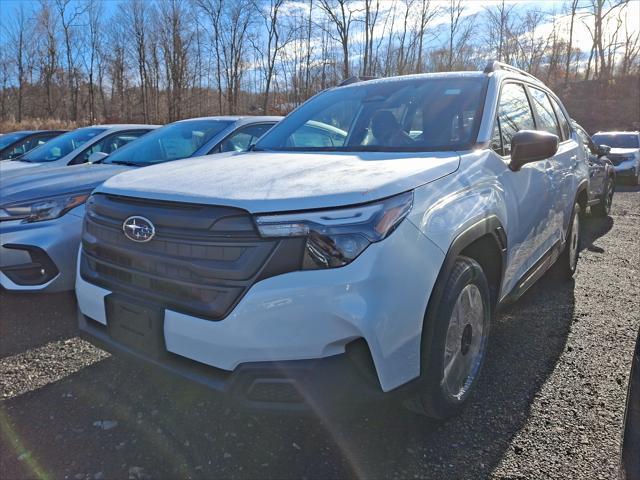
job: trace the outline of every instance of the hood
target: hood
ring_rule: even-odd
[[[119,195],[180,202],[220,205],[242,208],[253,213],[301,210],[344,206],[368,202],[410,190],[454,172],[458,168],[459,156],[456,152],[416,153],[384,153],[380,152],[352,153],[249,152],[214,155],[177,161],[136,170],[111,178],[97,190]]]
[[[614,148],[612,147],[610,151],[611,154],[620,155],[626,155],[636,153],[640,150],[637,148]]]
[[[27,162],[16,160],[2,160],[0,163],[0,175],[10,172],[21,171],[27,168],[39,167],[43,164],[34,162]]]
[[[0,204],[6,204],[64,194],[91,190],[110,177],[133,168],[125,166],[101,164],[81,164],[83,165],[36,169],[17,175],[0,175]]]

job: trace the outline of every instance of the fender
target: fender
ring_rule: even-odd
[[[449,274],[453,267],[455,260],[465,248],[469,246],[475,241],[489,234],[493,237],[500,252],[502,262],[499,282],[501,286],[503,279],[507,261],[507,237],[503,226],[498,217],[494,215],[490,215],[467,228],[458,234],[454,239],[447,252],[428,302],[423,324],[421,344],[421,351],[429,345],[429,339],[433,337],[433,328],[437,311],[437,307],[440,303]]]

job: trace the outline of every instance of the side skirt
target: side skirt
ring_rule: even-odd
[[[507,305],[515,302],[538,280],[546,273],[559,257],[564,247],[564,242],[558,241],[531,267],[514,287],[500,302],[500,306]]]

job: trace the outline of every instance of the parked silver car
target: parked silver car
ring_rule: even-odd
[[[0,284],[6,289],[16,291],[60,291],[72,289],[74,284],[77,254],[84,213],[84,203],[91,191],[108,178],[133,168],[212,153],[246,150],[266,131],[278,121],[281,117],[207,117],[180,121],[163,127],[107,156],[103,153],[93,152],[92,162],[81,165],[32,169],[20,175],[1,175],[0,180],[2,195],[0,202]]]
[[[588,196],[591,213],[597,216],[604,216],[609,215],[615,189],[615,169],[612,163],[608,157],[610,153],[610,147],[603,145],[597,145],[583,128],[575,122],[572,123],[581,141],[586,155],[589,167],[589,183]]]
[[[117,125],[100,125],[76,129],[61,135],[41,146],[12,161],[0,162],[0,175],[5,176],[14,172],[22,171],[28,168],[43,167],[53,168],[57,167],[82,164],[87,162],[92,154],[98,152],[110,153],[154,129],[159,125],[127,124]]]

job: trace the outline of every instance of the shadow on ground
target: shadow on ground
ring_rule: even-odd
[[[88,478],[100,472],[108,477],[142,476],[314,478],[327,477],[407,477],[415,475],[477,478],[487,475],[503,456],[512,438],[525,424],[533,398],[552,370],[565,345],[574,312],[573,282],[558,282],[547,275],[517,303],[501,313],[495,321],[489,355],[480,386],[462,416],[443,425],[388,406],[368,409],[351,418],[338,420],[322,415],[306,417],[258,415],[232,409],[211,392],[110,357],[48,386],[2,402],[0,413],[3,442],[0,467],[6,478],[33,476],[42,471],[56,477]],[[31,342],[31,328],[18,331],[11,340],[23,348]],[[73,335],[75,327],[66,326],[48,340]],[[103,420],[118,422],[114,427],[104,430],[93,423]],[[37,343],[46,337],[42,333]]]
[[[17,354],[43,345],[50,342],[68,339],[77,335],[77,328],[75,316],[75,295],[71,292],[52,294],[22,294],[10,293],[5,290],[0,290],[0,358]]]

